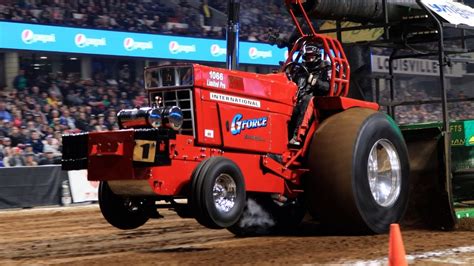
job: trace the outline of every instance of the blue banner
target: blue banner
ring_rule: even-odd
[[[214,62],[225,62],[226,56],[226,41],[200,38],[181,37],[165,35],[124,32],[53,26],[8,22],[0,22],[0,48],[26,50],[57,52],[104,55],[139,57]],[[239,62],[243,64],[278,65],[280,61],[285,60],[286,49],[281,49],[267,44],[248,42],[240,42],[239,57]]]

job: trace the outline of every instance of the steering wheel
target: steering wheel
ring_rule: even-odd
[[[301,75],[309,76],[309,71],[306,66],[299,62],[293,61],[284,66],[283,71],[287,75],[288,79],[294,82],[296,82],[299,77],[301,77]]]

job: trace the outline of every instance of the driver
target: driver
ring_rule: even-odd
[[[330,62],[322,60],[322,53],[320,48],[315,45],[307,45],[303,47],[302,63],[307,69],[309,74],[304,88],[298,88],[304,90],[303,93],[306,94],[312,94],[316,96],[323,96],[328,94],[330,86],[329,83],[329,70]]]
[[[317,45],[309,44],[302,47],[302,66],[307,69],[307,71],[303,71],[305,74],[297,78],[298,89],[297,98],[297,103],[292,115],[289,127],[293,131],[293,135],[290,144],[295,145],[300,145],[300,139],[298,135],[298,130],[302,122],[310,100],[314,96],[323,96],[328,94],[330,87],[330,64],[328,61],[322,60],[322,51]]]

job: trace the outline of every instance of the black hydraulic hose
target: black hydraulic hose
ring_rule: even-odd
[[[385,21],[383,0],[307,0],[303,5],[309,16],[316,19],[326,19],[343,20],[361,22],[374,22]],[[395,20],[399,19],[403,16],[409,15],[414,9],[418,10],[419,8],[416,3],[416,0],[386,0],[387,4],[387,15],[390,20]]]

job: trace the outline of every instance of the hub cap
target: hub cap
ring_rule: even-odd
[[[388,207],[394,204],[400,195],[401,185],[401,175],[400,160],[393,144],[388,139],[381,139],[376,142],[371,149],[368,160],[368,175],[370,190],[375,201],[381,206]]]
[[[128,198],[125,198],[123,204],[126,209],[130,212],[138,212],[139,210],[139,205],[140,203],[135,202]]]
[[[214,184],[213,189],[213,197],[215,206],[219,211],[224,212],[228,212],[234,207],[236,198],[236,185],[232,177],[226,174],[220,174],[217,178]]]

